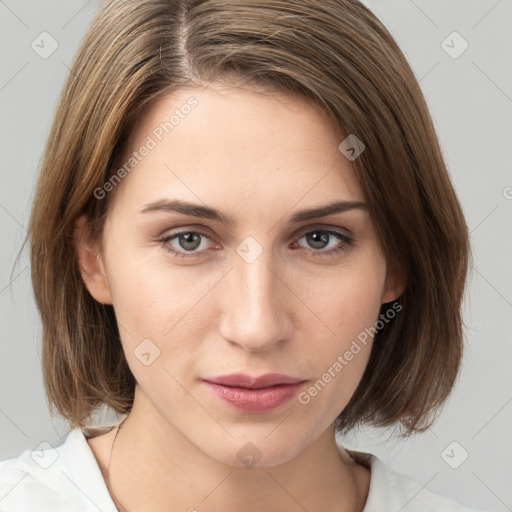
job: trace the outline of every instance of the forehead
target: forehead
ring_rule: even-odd
[[[215,84],[210,84],[207,88],[191,87],[177,89],[161,97],[146,110],[136,124],[117,167],[128,166],[130,170],[116,192],[131,202],[140,204],[164,197],[180,198],[208,203],[241,205],[282,206],[292,207],[294,203],[319,201],[352,200],[364,201],[364,195],[350,163],[338,149],[343,136],[329,117],[316,105],[298,95]]]

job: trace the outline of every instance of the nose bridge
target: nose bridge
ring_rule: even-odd
[[[254,351],[266,350],[272,345],[288,337],[290,324],[286,306],[290,302],[282,295],[286,286],[281,282],[285,276],[280,276],[272,256],[271,249],[259,249],[252,241],[248,241],[246,245],[240,244],[234,257],[233,269],[228,278],[229,282],[229,291],[226,296],[226,301],[223,306],[224,320],[222,327],[222,334],[225,339],[241,346],[247,350]]]

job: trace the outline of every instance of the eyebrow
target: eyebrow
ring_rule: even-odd
[[[208,219],[216,221],[231,227],[235,225],[236,222],[233,216],[210,207],[195,204],[180,200],[175,200],[161,199],[144,205],[140,213],[161,212],[173,212],[195,217]],[[308,209],[304,209],[296,212],[290,217],[289,222],[294,223],[344,212],[356,209],[367,210],[366,204],[359,201],[343,201],[336,201],[320,206]]]

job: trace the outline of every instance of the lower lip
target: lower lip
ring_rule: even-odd
[[[256,413],[266,412],[274,409],[280,406],[292,398],[303,385],[303,382],[292,384],[283,384],[264,388],[252,389],[237,387],[224,386],[219,384],[215,384],[207,381],[203,381],[216,396],[237,409],[245,412]]]

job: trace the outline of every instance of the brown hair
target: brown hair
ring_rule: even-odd
[[[100,405],[107,404],[120,414],[129,412],[133,402],[135,381],[123,353],[113,307],[96,302],[86,289],[79,272],[73,238],[74,222],[85,213],[96,237],[101,235],[109,204],[95,197],[94,190],[102,187],[115,160],[144,108],[165,92],[184,85],[202,85],[215,80],[240,80],[272,90],[297,93],[321,106],[345,135],[355,134],[367,149],[352,163],[365,195],[389,268],[400,269],[407,284],[398,302],[403,311],[377,333],[367,367],[355,393],[334,424],[341,433],[359,424],[405,427],[405,435],[427,429],[451,391],[459,371],[463,345],[461,307],[470,255],[468,232],[461,208],[449,178],[423,94],[405,58],[390,34],[372,13],[356,0],[111,0],[100,10],[83,40],[70,70],[46,146],[27,236],[30,240],[32,283],[43,326],[43,376],[49,403],[74,426],[81,426]],[[383,304],[382,314],[398,303]]]

